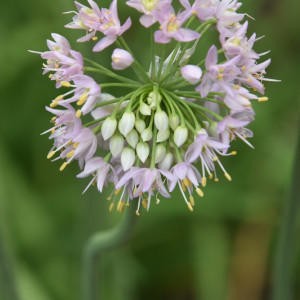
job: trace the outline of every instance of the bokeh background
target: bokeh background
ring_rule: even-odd
[[[282,79],[282,83],[266,83],[266,89],[270,102],[255,105],[256,119],[251,128],[256,133],[252,141],[256,149],[252,150],[240,141],[234,143],[238,156],[223,160],[234,180],[230,183],[222,178],[218,184],[210,183],[205,190],[205,197],[197,200],[195,212],[191,213],[178,193],[142,214],[130,243],[101,257],[99,286],[103,294],[103,299],[124,300],[147,299],[194,300],[270,300],[276,248],[284,210],[288,198],[296,147],[300,91],[299,79],[300,55],[300,2],[295,0],[244,0],[241,11],[253,16],[257,21],[250,21],[249,33],[256,32],[267,37],[257,43],[256,50],[261,53],[271,48],[272,63],[268,70],[268,77]],[[73,47],[90,56],[91,44],[78,45],[75,41],[83,32],[76,32],[63,27],[72,17],[60,12],[74,10],[73,0],[17,0],[13,1],[1,1],[0,20],[0,200],[0,268],[15,279],[20,300],[76,300],[80,298],[81,257],[84,244],[90,234],[96,231],[111,228],[120,221],[120,215],[116,212],[109,213],[105,192],[102,196],[93,188],[84,195],[80,195],[88,181],[74,178],[79,171],[75,164],[69,167],[62,173],[58,171],[59,163],[52,163],[45,159],[52,142],[45,136],[40,136],[41,132],[49,128],[49,115],[44,108],[58,93],[46,76],[41,76],[41,61],[40,56],[28,53],[28,49],[44,51],[51,32],[56,32],[67,36]],[[120,0],[119,4],[122,21],[129,14],[133,14],[134,27],[125,36],[144,64],[149,54],[145,44],[145,36],[138,23],[138,15]],[[299,280],[300,272],[298,239],[289,255],[294,255],[293,273]],[[112,47],[103,53],[92,57],[108,67]],[[6,293],[7,283],[3,276],[0,285],[0,299],[9,300]],[[300,299],[300,280],[294,282],[295,299]],[[202,54],[204,58],[208,46],[204,42]],[[109,1],[97,1],[106,8]]]

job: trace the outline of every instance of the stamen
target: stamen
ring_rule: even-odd
[[[54,156],[56,152],[54,151],[52,151],[47,155],[47,159],[49,159],[53,157]]]
[[[112,211],[114,207],[114,203],[111,203],[109,207],[109,211],[111,212]]]
[[[193,198],[192,194],[189,198],[190,202],[192,206],[195,206],[194,196]]]
[[[68,82],[66,81],[62,81],[60,82],[63,87],[69,87],[72,85]]]
[[[264,102],[268,101],[268,97],[262,97],[258,99],[258,102]]]
[[[62,171],[65,169],[68,164],[67,162],[64,162],[61,166],[59,170]]]
[[[206,177],[202,177],[202,179],[201,183],[204,188],[207,184],[207,178]]]
[[[70,158],[74,155],[75,151],[76,150],[74,150],[70,151],[67,155],[67,158]]]
[[[187,202],[187,205],[190,211],[193,212],[193,207],[190,202]]]
[[[232,180],[231,176],[227,173],[224,173],[224,174],[228,181],[232,181]]]
[[[76,115],[77,118],[80,118],[82,114],[81,110],[77,110]]]
[[[201,197],[205,196],[204,195],[203,191],[199,188],[196,188],[196,190],[197,194]]]

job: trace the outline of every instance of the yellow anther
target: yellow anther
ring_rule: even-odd
[[[54,101],[59,101],[63,99],[64,97],[64,95],[60,95],[56,97]]]
[[[50,74],[49,77],[51,80],[53,76],[53,74]]]
[[[77,110],[76,113],[76,117],[79,118],[80,118],[82,114],[81,110]]]
[[[93,181],[92,184],[92,186],[95,186],[95,181]]]
[[[51,108],[53,108],[57,106],[58,106],[58,101],[53,101],[50,105]]]
[[[47,155],[47,159],[49,159],[53,157],[54,156],[56,152],[54,151],[52,151]]]
[[[77,103],[78,107],[79,106],[83,105],[86,101],[87,97],[88,99],[88,94],[84,94],[82,95],[81,95],[78,102]]]
[[[51,120],[53,122],[58,118],[56,117],[52,117]]]
[[[164,28],[161,26],[159,26],[159,29],[162,30]]]
[[[63,87],[69,87],[72,85],[68,82],[66,81],[62,81],[60,82]]]
[[[68,142],[67,146],[69,146],[73,144],[72,140],[69,142]]]
[[[148,199],[144,199],[142,202],[143,207],[146,209],[148,208]]]
[[[223,75],[219,73],[217,76],[217,78],[218,80],[222,80],[223,79]]]
[[[112,211],[114,207],[114,203],[111,203],[109,207],[109,211],[111,212]]]
[[[160,199],[158,197],[156,200],[156,204],[159,204],[160,203]]]
[[[81,143],[74,143],[73,148],[76,149],[79,145]]]
[[[255,91],[256,93],[257,89],[258,88],[253,87],[253,91]]]
[[[197,194],[201,197],[205,196],[204,195],[203,191],[199,188],[196,189]]]
[[[189,182],[188,178],[185,177],[183,180],[183,184],[187,187],[189,186]]]
[[[194,14],[197,14],[197,12],[198,11],[194,10],[193,9],[192,14],[196,15]]]
[[[209,177],[209,179],[213,179],[213,174],[210,174]]]
[[[53,135],[55,133],[55,129],[52,129],[51,132]]]
[[[136,215],[139,216],[140,216],[140,214],[138,210],[136,210]]]
[[[246,66],[242,66],[242,71],[246,71]]]
[[[268,97],[262,97],[258,99],[258,102],[264,102],[268,101]]]
[[[76,150],[74,150],[70,151],[67,155],[67,158],[70,158],[74,155],[75,151]]]
[[[252,78],[248,78],[248,82],[251,83],[252,82]]]
[[[111,199],[111,197],[107,197],[107,201],[110,201]]]
[[[126,203],[126,207],[129,207],[131,205],[128,203]]]
[[[195,206],[194,196],[193,198],[192,194],[189,198],[190,202],[192,206]]]
[[[187,202],[187,205],[190,211],[193,212],[193,208],[190,202]]]
[[[219,72],[222,73],[224,72],[224,68],[219,68]]]
[[[135,195],[137,190],[137,188],[134,188],[133,191],[133,195]]]
[[[213,159],[214,162],[218,161],[218,157],[216,155]]]
[[[224,173],[224,174],[228,181],[232,181],[232,180],[231,176],[227,173]]]
[[[114,194],[117,195],[120,193],[121,189],[121,188],[116,190],[115,189]]]
[[[67,162],[64,162],[61,166],[59,170],[62,171],[65,169],[68,164]]]
[[[233,151],[230,153],[234,156],[237,155],[237,151]]]
[[[181,181],[181,185],[184,192],[186,191],[186,188],[184,183],[182,182]]]
[[[206,177],[202,177],[202,178],[201,182],[203,187],[205,187],[207,183],[207,178]]]
[[[124,202],[120,201],[117,206],[117,211],[122,212],[124,208]]]
[[[215,178],[215,182],[219,182],[219,179],[217,178]]]
[[[233,89],[239,90],[237,89],[240,89],[240,85],[235,85],[234,84]]]

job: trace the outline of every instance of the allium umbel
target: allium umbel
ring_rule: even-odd
[[[99,8],[96,2],[88,0],[88,6],[75,2],[78,11],[66,27],[87,32],[78,42],[94,41],[93,52],[105,50],[112,59],[110,66],[106,67],[100,61],[96,62],[86,58],[72,49],[67,39],[58,34],[52,34],[54,41],[47,40],[49,51],[37,52],[46,61],[43,65],[44,73],[56,82],[56,88],[63,90],[46,109],[55,116],[50,119],[53,124],[48,131],[54,144],[48,155],[49,159],[62,160],[61,171],[77,159],[81,171],[77,177],[92,177],[86,189],[95,184],[101,193],[105,187],[111,190],[109,210],[116,206],[121,213],[125,206],[136,205],[136,214],[140,215],[141,206],[148,210],[152,202],[160,203],[159,197],[170,197],[171,192],[178,187],[188,208],[192,211],[196,202],[193,195],[204,197],[203,189],[208,183],[208,179],[218,181],[220,172],[231,182],[231,177],[219,158],[238,154],[230,146],[237,137],[253,148],[248,139],[254,135],[247,127],[254,119],[253,102],[267,102],[263,81],[276,81],[265,78],[266,69],[270,63],[270,59],[261,62],[261,57],[268,53],[257,54],[253,48],[255,42],[261,39],[254,34],[247,38],[248,22],[241,22],[248,15],[236,12],[242,4],[234,0],[196,0],[191,3],[187,0],[180,0],[181,8],[176,12],[172,5],[172,0],[129,0],[126,4],[142,14],[138,23],[132,25],[131,18],[127,16],[127,20],[122,26],[118,16],[117,0],[112,1],[109,9]],[[143,42],[143,61],[141,65],[122,35],[135,32],[131,27],[142,26],[151,31],[149,46]],[[201,38],[214,29],[219,33],[219,43],[208,47],[202,44]],[[131,68],[136,76],[128,79],[119,70]],[[105,83],[98,82],[92,77],[94,73],[100,73]],[[166,52],[169,42],[173,48],[165,57],[157,53]],[[117,96],[106,94],[108,88]],[[206,54],[203,49],[210,48]]]

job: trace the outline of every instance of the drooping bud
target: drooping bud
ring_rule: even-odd
[[[111,152],[113,157],[115,157],[119,156],[123,149],[124,145],[124,138],[119,134],[115,134],[117,135],[113,135],[110,140],[109,143],[110,152]]]
[[[127,68],[128,67],[132,64],[134,60],[132,56],[128,51],[121,49],[118,48],[114,50],[112,56],[112,68],[116,70],[122,70]]]
[[[117,123],[116,119],[112,117],[107,117],[109,118],[106,118],[102,125],[101,130],[102,135],[104,140],[106,140],[110,138],[114,133],[117,127]]]
[[[150,149],[148,144],[144,142],[139,142],[136,147],[136,151],[139,158],[143,163],[145,162],[149,155]]]
[[[180,119],[178,115],[174,113],[172,113],[169,117],[169,121],[170,127],[171,127],[174,132],[175,130],[179,125],[180,123]]]
[[[187,140],[188,134],[188,129],[185,127],[181,125],[177,127],[174,133],[174,141],[177,146],[177,147],[181,147],[185,142]]]
[[[140,113],[143,115],[151,115],[151,110],[150,106],[146,104],[143,102],[141,102],[139,108]]]
[[[121,158],[121,163],[124,171],[126,171],[132,167],[134,163],[135,159],[135,151],[131,148],[127,147],[122,151]]]
[[[155,125],[158,130],[164,132],[168,127],[169,122],[168,121],[168,117],[165,111],[160,110],[155,113],[154,120]]]
[[[137,142],[138,144],[138,139],[139,139],[137,131],[134,129],[132,130],[127,134],[126,139],[129,145],[134,149],[135,149]]]
[[[147,127],[149,128],[147,128],[142,132],[141,137],[144,142],[146,142],[151,140],[153,136],[153,132],[152,132],[151,128]]]
[[[200,67],[193,65],[187,65],[181,68],[181,74],[183,78],[187,81],[192,84],[194,84],[198,83],[201,78],[202,74],[202,71]]]
[[[159,131],[157,134],[157,138],[156,142],[161,142],[165,141],[169,138],[170,134],[170,130],[168,129],[163,132]]]
[[[128,112],[126,110],[122,117],[120,121],[119,122],[118,127],[120,132],[126,137],[129,132],[133,129],[135,122],[135,116],[133,112]]]
[[[170,170],[171,167],[173,163],[173,154],[170,152],[168,152],[163,159],[159,164],[159,168],[163,170]]]
[[[157,144],[156,148],[155,157],[155,163],[159,163],[160,162],[164,159],[166,152],[166,148],[164,144],[162,143],[158,144]]]
[[[145,122],[141,119],[137,119],[135,122],[135,126],[137,130],[140,134],[145,130],[146,126]]]

